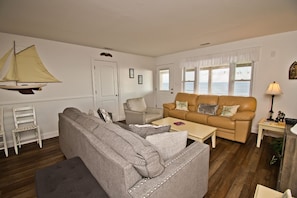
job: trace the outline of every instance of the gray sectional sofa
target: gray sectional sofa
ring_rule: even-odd
[[[67,158],[79,156],[104,190],[111,198],[129,198],[133,197],[138,198],[152,197],[161,198],[168,197],[175,198],[185,198],[202,197],[206,194],[208,187],[209,155],[209,146],[202,143],[194,142],[172,157],[164,161],[154,146],[145,139],[134,133],[112,123],[106,123],[99,118],[88,115],[75,108],[66,108],[63,112],[59,114],[59,138],[61,150]]]

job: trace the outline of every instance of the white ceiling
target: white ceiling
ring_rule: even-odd
[[[22,0],[0,0],[0,32],[16,34],[99,48],[111,48],[112,50],[149,56],[158,56],[203,47],[203,43],[210,43],[208,46],[255,37],[284,32],[297,30],[297,0],[23,0]]]

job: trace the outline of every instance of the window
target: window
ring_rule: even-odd
[[[183,88],[184,92],[189,93],[194,93],[195,91],[195,78],[196,74],[195,69],[185,69],[184,74],[184,79],[183,77],[184,81],[183,80],[184,85]]]
[[[210,75],[209,74],[209,70],[200,70],[199,73],[199,82],[198,89],[200,94],[208,94],[209,90],[209,85],[208,87],[209,82],[210,78],[209,80]]]
[[[162,91],[169,91],[169,69],[163,69],[159,70],[159,90]]]
[[[229,67],[227,66],[225,67],[221,67],[211,68],[211,81],[210,79],[211,84],[210,88],[211,92],[211,94],[218,95],[228,95],[229,91]]]
[[[251,94],[252,81],[253,65],[252,63],[248,63],[244,64],[234,64],[219,66],[203,67],[198,71],[197,82],[195,79],[195,69],[184,69],[184,92],[192,93],[197,92],[200,94],[226,95],[246,96],[250,96]],[[198,86],[196,92],[195,90],[196,81]]]
[[[250,96],[251,94],[252,75],[252,64],[238,64],[240,65],[236,65],[235,70],[234,89],[233,95],[240,96]]]

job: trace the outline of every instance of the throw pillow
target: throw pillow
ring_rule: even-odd
[[[204,114],[212,115],[216,115],[216,112],[218,108],[218,105],[202,104],[201,103],[198,107],[198,112]]]
[[[130,131],[126,130],[115,124],[108,124],[100,126],[93,131],[93,134],[97,137],[89,141],[99,144],[98,140],[102,141],[107,146],[125,159],[130,163],[131,163],[138,173],[145,177],[153,178],[161,174],[164,170],[164,163],[159,153],[152,144],[151,144],[146,140],[138,135]]]
[[[89,109],[88,115],[98,117],[96,118],[100,118],[99,114],[95,111],[97,110]]]
[[[183,110],[188,111],[188,102],[186,101],[176,101],[176,109],[179,110]]]
[[[104,109],[100,109],[100,107],[97,111],[97,112],[101,119],[105,121],[107,123],[112,123],[112,119],[110,114]]]
[[[167,160],[175,155],[181,151],[186,147],[188,132],[186,131],[183,131],[179,132],[166,132],[149,136],[146,137],[146,140],[156,147],[156,149],[159,153],[165,162],[165,160]]]
[[[158,126],[149,124],[141,125],[134,124],[136,125],[130,124],[129,127],[131,131],[135,133],[144,138],[148,137],[147,136],[159,133],[165,132],[169,132],[171,127],[171,125],[162,125]]]
[[[76,122],[80,124],[83,127],[89,131],[91,131],[91,132],[98,127],[99,123],[92,119],[90,119],[90,116],[83,114],[82,114],[78,116],[76,120]]]
[[[221,111],[221,116],[230,117],[234,115],[237,111],[240,105],[235,105],[233,106],[223,106],[222,113]]]

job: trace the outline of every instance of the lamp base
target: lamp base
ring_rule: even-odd
[[[271,117],[273,117],[273,113],[274,113],[272,109],[272,105],[271,107],[271,110],[269,112],[269,118],[267,118],[267,121],[273,121],[275,120]],[[273,105],[273,102],[272,103]]]

